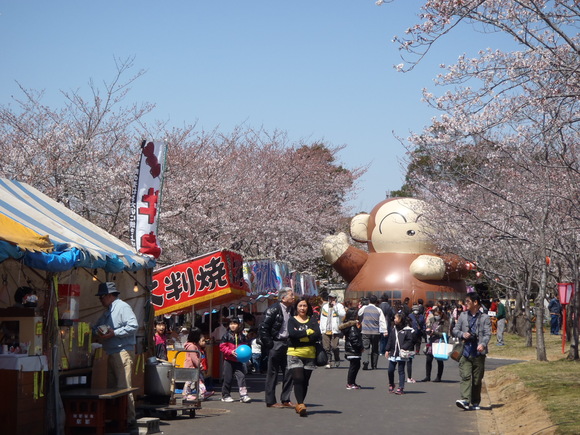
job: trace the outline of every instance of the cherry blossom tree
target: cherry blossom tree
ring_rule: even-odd
[[[43,93],[21,88],[23,97],[14,100],[15,106],[0,106],[0,176],[27,182],[119,238],[127,240],[132,183],[143,137],[164,140],[168,144],[167,165],[162,195],[159,235],[163,252],[158,264],[169,264],[219,249],[235,249],[248,257],[264,257],[288,261],[298,270],[314,269],[320,258],[320,240],[337,227],[348,210],[344,207],[365,168],[345,169],[336,158],[343,147],[321,142],[290,142],[285,132],[238,127],[229,133],[199,131],[194,124],[175,128],[157,120],[147,124],[143,119],[154,109],[152,104],[124,104],[131,84],[142,72],[125,79],[132,66],[131,60],[117,62],[115,78],[99,87],[90,81],[88,97],[81,91],[63,92],[64,108],[51,108],[42,103]]]
[[[239,250],[250,257],[265,257],[288,260],[296,268],[312,267],[312,261],[318,257],[320,242],[323,236],[336,229],[341,217],[345,215],[344,202],[353,190],[355,181],[362,174],[362,169],[348,170],[336,163],[336,155],[342,148],[320,143],[304,144],[290,144],[285,133],[239,128],[229,134],[221,134],[215,131],[197,138],[169,139],[168,172],[165,180],[163,213],[160,221],[163,244],[173,246],[172,252],[162,259],[171,262],[210,250],[224,248]]]
[[[577,30],[580,14],[579,2],[559,0],[518,1],[510,0],[429,0],[421,8],[421,22],[409,28],[403,38],[396,38],[409,62],[399,69],[410,71],[441,38],[467,24],[482,32],[501,32],[511,37],[518,46],[518,51],[508,52],[487,48],[470,58],[463,54],[435,83],[449,90],[438,96],[424,90],[425,101],[443,114],[422,132],[409,138],[409,170],[406,189],[430,201],[439,213],[438,220],[453,222],[460,231],[438,231],[437,236],[442,245],[453,245],[457,252],[476,260],[489,274],[523,291],[525,300],[529,299],[531,290],[537,288],[535,301],[538,359],[546,359],[543,339],[544,301],[550,288],[554,291],[556,279],[577,279],[578,202],[578,100],[579,37]],[[578,358],[578,324],[574,322],[574,332],[570,356]],[[580,300],[577,296],[574,309],[577,319]],[[558,265],[559,277],[551,268]],[[501,260],[510,263],[509,267],[502,266]]]
[[[43,92],[26,89],[20,85],[22,96],[14,99],[15,108],[9,105],[0,107],[0,175],[7,178],[13,178],[30,184],[89,220],[117,236],[124,234],[127,226],[132,177],[137,160],[138,143],[135,139],[139,122],[154,107],[149,104],[122,106],[131,83],[141,75],[141,71],[128,79],[123,79],[132,67],[131,59],[117,62],[117,68],[113,79],[100,87],[90,81],[87,97],[79,90],[63,92],[64,107],[57,109],[42,104]]]

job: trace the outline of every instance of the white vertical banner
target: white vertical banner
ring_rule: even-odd
[[[130,223],[131,242],[137,252],[158,258],[162,252],[158,242],[157,232],[163,175],[165,163],[166,146],[164,142],[155,140],[148,141],[144,140],[141,145],[142,151],[137,171],[135,175],[132,196]]]

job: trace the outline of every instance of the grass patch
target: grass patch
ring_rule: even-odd
[[[527,388],[538,396],[548,412],[553,423],[558,425],[557,434],[580,434],[580,362],[563,359],[558,361],[541,362],[537,361],[530,361],[505,367],[505,370],[516,374],[522,381]]]
[[[489,356],[493,358],[502,358],[526,360],[537,360],[536,345],[536,334],[532,333],[532,347],[525,347],[525,338],[512,334],[504,334],[504,340],[505,346],[497,346],[496,336],[493,335],[489,344]],[[566,357],[569,349],[569,343],[566,343],[565,354],[562,353],[562,340],[561,336],[555,336],[548,333],[544,335],[547,357],[549,361],[555,361]]]
[[[526,362],[503,367],[502,369],[517,375],[528,389],[539,397],[544,407],[549,414],[552,421],[556,425],[558,434],[580,434],[580,362],[565,360],[569,347],[568,342],[565,349],[566,354],[562,354],[562,340],[560,336],[553,336],[548,333],[545,337],[546,350],[549,361],[543,362],[537,361],[535,342],[536,338],[534,333],[532,347],[526,347],[524,338],[510,334],[505,334],[504,338],[505,346],[496,346],[495,335],[490,342],[489,351],[489,357],[519,359],[526,360]]]

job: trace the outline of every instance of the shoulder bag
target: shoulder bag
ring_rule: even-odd
[[[323,344],[319,341],[315,343],[316,358],[315,359],[316,366],[320,367],[325,366],[328,364],[328,356],[322,345]]]
[[[414,352],[410,350],[405,350],[400,347],[399,339],[398,336],[398,332],[395,332],[396,336],[396,345],[399,349],[399,356],[401,360],[405,361],[409,360],[413,355],[414,357]]]
[[[459,362],[463,354],[464,348],[464,344],[462,340],[461,340],[454,344],[451,352],[449,356],[454,360],[458,362]]]

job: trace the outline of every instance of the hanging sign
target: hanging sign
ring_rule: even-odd
[[[153,273],[153,289],[151,293],[151,300],[156,315],[175,312],[194,305],[196,310],[208,307],[210,302],[215,306],[239,299],[247,295],[249,288],[243,277],[243,259],[240,254],[229,251],[218,251],[174,265],[168,266]]]
[[[141,146],[142,152],[139,165],[135,176],[132,196],[130,222],[130,231],[131,243],[139,253],[150,255],[155,258],[159,258],[161,251],[158,241],[157,231],[163,173],[165,160],[166,146],[162,141],[144,141]]]

